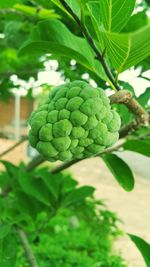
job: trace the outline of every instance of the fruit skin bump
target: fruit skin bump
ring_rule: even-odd
[[[119,131],[121,123],[120,117],[117,112],[111,109],[109,98],[105,94],[103,90],[99,88],[95,88],[83,81],[74,81],[56,87],[52,89],[45,104],[33,111],[29,119],[29,123],[31,128],[29,134],[29,141],[32,147],[36,148],[41,155],[46,159],[50,161],[57,161],[55,160],[68,161],[74,159],[86,158],[94,156],[99,153],[103,152],[105,148],[112,146],[118,139],[119,135],[118,131]]]

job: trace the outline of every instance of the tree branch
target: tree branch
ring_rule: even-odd
[[[31,249],[26,233],[18,226],[15,227],[15,228],[17,232],[19,237],[25,253],[26,257],[30,267],[39,267],[37,263],[36,259]]]
[[[119,134],[119,138],[123,138],[127,136],[128,134],[133,132],[139,128],[139,127],[138,123],[134,120],[129,123],[125,125],[120,129]]]
[[[139,103],[133,98],[132,93],[126,90],[122,90],[110,96],[110,99],[111,103],[121,104],[125,104],[131,113],[132,113],[136,116],[136,120],[139,126],[145,127],[149,125],[149,119],[150,119],[149,115]],[[133,121],[128,127],[134,126],[135,123]]]
[[[82,159],[75,159],[71,161],[63,163],[58,166],[54,167],[50,172],[51,174],[55,174],[60,172],[61,171],[62,171],[67,168],[82,160],[84,160],[84,158]]]
[[[45,160],[41,155],[37,155],[39,156],[34,157],[28,164],[25,169],[27,172],[31,171],[32,170],[36,167],[44,162]]]
[[[89,159],[87,158],[81,158],[83,159],[78,159],[70,161],[71,162],[66,162],[57,166],[50,171],[51,174],[55,174],[59,173],[59,172],[64,170],[69,167],[85,159]],[[113,147],[106,149],[101,153],[98,154],[94,157],[98,157],[105,153],[109,153],[115,151],[117,151],[125,142],[125,140],[122,141],[122,142]]]
[[[101,63],[106,74],[109,79],[113,85],[116,89],[116,90],[120,90],[120,88],[116,82],[114,77],[109,67],[106,62],[101,53],[97,48],[96,45],[93,40],[85,26],[82,24],[78,17],[73,11],[69,5],[63,0],[60,0],[60,1],[63,6],[74,19],[78,25],[82,33],[85,37],[87,41],[95,53],[96,57],[100,62]]]
[[[10,152],[21,144],[29,138],[26,136],[25,135],[22,139],[12,146],[0,154],[0,158],[4,156],[5,155]]]

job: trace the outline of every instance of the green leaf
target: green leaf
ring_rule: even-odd
[[[62,202],[63,200],[63,205],[66,206],[67,206],[78,203],[78,202],[82,202],[83,201],[88,197],[92,196],[92,195],[95,190],[96,189],[90,186],[84,186],[73,190],[70,192],[69,192],[64,196]]]
[[[127,164],[120,158],[116,155],[111,153],[107,153],[102,156],[102,157],[107,166],[118,182],[126,191],[131,191],[134,187],[134,178],[131,170]]]
[[[4,224],[0,225],[0,239],[2,239],[8,235],[11,230],[11,224],[5,223],[7,224]]]
[[[106,48],[107,54],[111,62],[112,66],[118,70],[118,72],[121,72],[125,70],[138,63],[150,55],[150,24],[134,32],[128,33],[130,34],[116,33],[102,32],[102,33],[104,44]]]
[[[112,32],[120,32],[122,28],[126,25],[134,9],[135,4],[136,0],[101,0],[97,1],[93,0],[95,1],[88,1],[87,5],[90,13],[94,20],[97,24],[97,28],[102,29],[105,31]]]
[[[16,235],[12,234],[8,234],[4,239],[0,240],[0,266],[3,267],[14,267],[16,266],[17,250],[17,240]]]
[[[129,236],[139,250],[142,255],[147,267],[150,267],[150,244],[146,242],[146,241],[139,237],[131,234],[129,234]]]
[[[78,1],[74,0],[65,0],[65,1],[71,8],[75,14],[79,17],[80,17],[80,7],[78,3]],[[66,13],[72,18],[72,17],[66,10],[60,2],[59,0],[51,0],[53,3]]]
[[[57,205],[58,200],[60,205],[60,202],[61,196],[67,192],[69,192],[76,187],[77,183],[74,179],[72,179],[71,175],[67,174],[65,174],[65,175],[61,173],[53,175],[45,168],[41,168],[43,169],[39,169],[37,173],[42,179],[45,183],[47,188],[49,191],[50,195],[50,199],[53,206]]]
[[[142,11],[137,13],[132,16],[131,17],[129,21],[123,30],[123,32],[131,32],[136,30],[144,26],[145,24],[146,26],[149,22],[149,19],[145,11],[145,10]]]
[[[79,63],[91,71],[95,73],[100,77],[106,80],[108,79],[105,74],[103,69],[100,63],[95,59],[95,55],[94,53],[84,38],[78,37],[71,33],[63,23],[57,20],[48,20],[40,22],[35,26],[29,39],[20,50],[20,55],[30,53],[36,53],[41,54],[48,53],[52,53],[52,55],[62,56],[71,59],[75,59]]]
[[[119,73],[142,61],[144,59],[150,55],[150,24],[148,24],[135,31],[128,33],[119,33],[128,21],[134,8],[135,1],[125,0],[120,1],[116,0],[109,0],[107,1],[104,0],[100,1],[91,1],[87,3],[88,8],[91,16],[94,29],[97,36],[97,47],[102,51],[106,50],[106,58],[108,57],[111,63],[112,67],[116,69]],[[93,33],[93,38],[95,35]]]
[[[24,172],[23,170],[20,170],[18,180],[21,187],[23,191],[24,192],[30,196],[31,196],[38,200],[44,204],[48,206],[50,206],[50,203],[48,191],[45,185],[41,179],[36,177],[31,173]]]
[[[147,107],[149,99],[150,99],[150,87],[148,88],[147,88],[145,92],[138,97],[138,101],[143,107]]]
[[[21,3],[21,0],[3,0],[1,1],[0,2],[0,8],[9,8],[13,6],[15,5],[13,4]]]
[[[10,162],[9,161],[1,160],[0,161],[3,165],[4,165],[6,170],[11,178],[14,176],[16,176],[18,172],[18,168]]]
[[[6,181],[8,184],[9,185],[15,189],[17,188],[17,181],[18,171],[18,167],[17,167],[11,163],[7,161],[3,160],[0,160],[0,162],[4,165],[7,172],[7,173],[3,175],[8,177],[6,177]],[[2,176],[1,178],[3,178]],[[5,185],[4,183],[3,185]]]
[[[127,150],[133,151],[144,155],[148,157],[150,157],[150,140],[147,141],[143,140],[128,140],[123,146],[124,149]]]
[[[25,215],[24,217],[20,218],[20,222],[21,220],[26,221],[24,220],[28,221],[30,216],[33,220],[35,220],[38,214],[45,209],[45,205],[42,204],[41,201],[39,201],[31,196],[30,197],[30,193],[28,194],[25,193],[21,191],[16,193],[16,208],[18,212],[19,210],[20,215]],[[16,218],[15,216],[14,221]]]
[[[56,18],[60,18],[60,16],[58,14],[57,15],[53,9],[48,9],[42,8],[37,14],[37,8],[35,7],[33,7],[25,5],[19,4],[18,4],[14,5],[14,7],[15,9],[20,11],[24,14],[35,17],[39,19],[45,19]]]

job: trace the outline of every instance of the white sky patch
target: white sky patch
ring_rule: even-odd
[[[44,62],[44,66],[46,71],[55,70],[57,70],[58,66],[58,61],[56,60],[46,60],[48,61]]]
[[[82,79],[88,80],[89,78],[89,74],[88,73],[84,73],[82,76]]]
[[[135,94],[138,96],[143,93],[146,89],[148,87],[150,87],[150,82],[147,80],[143,78],[137,76],[140,74],[140,68],[137,68],[136,70],[133,68],[129,69],[131,70],[127,70],[119,75],[119,79],[128,83],[132,86],[135,91]],[[149,75],[150,73],[148,72],[146,72],[145,75],[146,78],[150,77]]]
[[[27,81],[23,81],[25,80],[18,79],[17,75],[12,75],[11,78],[14,84],[14,87],[18,85],[20,85],[20,93],[23,95],[27,94],[27,93],[30,88],[34,88],[33,93],[37,95],[42,92],[40,91],[43,89],[39,86],[46,83],[53,86],[56,86],[64,83],[63,76],[62,78],[61,72],[57,72],[58,65],[59,63],[55,60],[48,60],[44,63],[45,69],[45,70],[39,72],[37,81],[32,77]],[[136,96],[137,95],[138,96],[143,93],[146,89],[148,87],[150,87],[150,83],[148,80],[144,79],[144,77],[149,78],[150,76],[150,70],[146,71],[142,73],[142,77],[138,77],[141,72],[141,67],[136,68],[135,70],[133,66],[130,70],[125,71],[119,75],[119,80],[124,81],[128,83],[134,88]],[[90,77],[88,73],[84,73],[82,76],[83,79],[88,80]],[[94,80],[90,79],[89,82],[93,87],[97,87],[97,85]],[[76,64],[76,60],[71,60],[71,65],[72,65]],[[110,88],[107,92],[107,94],[110,94]]]
[[[52,71],[42,71],[38,73],[38,80],[40,84],[42,84],[46,83],[50,85],[58,85],[62,83],[63,81],[61,77],[61,73],[60,72]]]
[[[72,59],[70,62],[71,67],[72,66],[75,66],[76,64],[76,60]]]
[[[4,39],[5,36],[4,33],[0,33],[0,39]]]

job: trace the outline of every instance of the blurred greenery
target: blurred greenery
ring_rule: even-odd
[[[1,211],[0,218],[0,246],[2,246],[11,235],[11,240],[10,247],[12,248],[17,236],[16,256],[13,253],[12,262],[17,258],[17,262],[9,265],[18,267],[28,266],[24,253],[15,230],[15,225],[19,226],[26,232],[33,251],[40,267],[57,266],[61,266],[68,267],[75,266],[79,267],[83,266],[88,267],[94,266],[121,267],[126,267],[127,265],[119,254],[113,250],[113,245],[115,240],[122,235],[120,228],[120,221],[115,213],[109,211],[103,202],[94,198],[93,193],[95,188],[88,186],[78,186],[78,182],[69,174],[63,174],[51,175],[47,167],[38,168],[26,174],[22,163],[18,168],[6,161],[2,161],[7,171],[2,172],[0,176],[0,185],[3,191],[7,187],[11,187],[12,191],[4,198],[0,198]],[[2,253],[4,258],[7,254],[7,250]],[[9,204],[9,210],[7,207]]]

